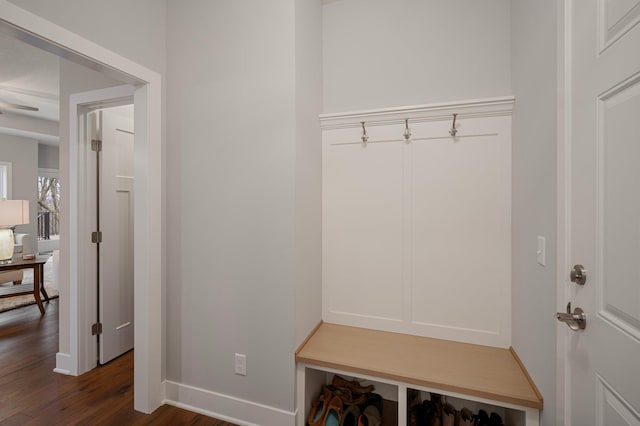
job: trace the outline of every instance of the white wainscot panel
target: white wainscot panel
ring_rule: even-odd
[[[489,345],[508,347],[510,343],[510,193],[511,189],[509,117],[467,119],[461,121],[458,136],[454,139],[447,134],[450,123],[425,123],[422,127],[415,126],[414,135],[426,134],[431,136],[422,141],[418,136],[413,142],[411,199],[413,204],[412,233],[411,313],[412,327],[421,334],[442,338]]]
[[[340,324],[502,347],[510,346],[511,208],[511,118],[513,97],[498,98],[327,115],[321,117],[323,128],[323,320]],[[455,138],[450,135],[453,114],[457,114]],[[362,120],[369,140],[363,144]]]
[[[323,167],[323,309],[325,320],[365,326],[372,321],[399,321],[402,317],[402,147],[400,141],[359,143],[360,130],[333,130],[324,138]],[[371,139],[381,140],[380,130],[369,129]]]

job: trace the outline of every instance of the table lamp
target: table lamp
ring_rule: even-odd
[[[14,235],[11,226],[20,225],[29,223],[29,200],[0,200],[0,264],[11,263],[14,251]]]

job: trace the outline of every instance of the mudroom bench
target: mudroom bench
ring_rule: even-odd
[[[464,407],[476,412],[481,409],[499,414],[506,426],[539,426],[539,413],[543,405],[543,398],[513,349],[506,349],[333,324],[321,322],[296,351],[297,375],[297,426],[305,425],[312,402],[318,395],[323,384],[329,384],[334,374],[349,378],[355,378],[374,385],[376,390],[384,399],[383,422],[384,426],[407,425],[407,390],[420,391],[426,398],[429,393],[442,394],[458,411]]]

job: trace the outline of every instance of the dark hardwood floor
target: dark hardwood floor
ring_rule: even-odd
[[[148,416],[133,410],[133,351],[80,377],[67,376],[53,373],[58,345],[58,299],[45,304],[46,312],[42,318],[36,304],[0,314],[0,425],[13,425],[198,425],[235,426],[229,423],[167,405],[161,407]]]

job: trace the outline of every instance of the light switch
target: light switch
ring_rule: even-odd
[[[542,266],[546,266],[546,241],[545,237],[541,236],[537,236],[537,263]]]

